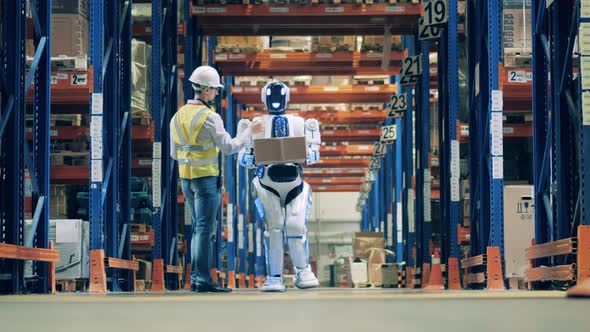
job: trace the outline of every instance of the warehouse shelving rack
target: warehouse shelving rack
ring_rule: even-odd
[[[576,282],[580,285],[574,292],[581,289],[587,294],[590,264],[581,253],[588,250],[587,232],[590,222],[588,211],[590,202],[587,182],[590,177],[587,158],[590,153],[590,128],[588,124],[589,98],[588,69],[590,62],[590,51],[587,46],[590,22],[590,4],[586,1],[556,1],[552,2],[533,0],[532,6],[533,56],[533,100],[534,134],[535,230],[535,245],[527,250],[527,257],[532,259],[533,267],[527,271],[527,278],[532,281],[556,280],[547,273],[557,271],[566,264],[577,263],[577,273],[556,279],[562,281],[561,286],[568,286]],[[573,257],[574,251],[569,255],[550,258],[546,255],[532,253],[541,246],[552,249],[544,253],[555,255],[556,244],[573,239],[578,248],[577,262]],[[535,282],[535,288],[545,288],[551,285]],[[540,266],[547,266],[546,270],[535,269]]]
[[[29,72],[25,73],[27,25],[26,11],[27,0],[4,1],[0,26],[2,50],[0,72],[1,117],[0,126],[0,137],[2,142],[0,159],[2,178],[0,182],[0,190],[3,194],[0,203],[0,283],[0,293],[21,293],[30,291],[44,293],[55,291],[55,271],[47,263],[56,261],[57,252],[50,249],[49,232],[49,182],[50,100],[51,8],[50,1],[38,0],[29,2],[32,19],[33,36],[35,48],[35,56]],[[26,238],[24,221],[25,170],[29,172],[33,189],[32,204],[34,208],[33,223]],[[25,136],[26,95],[32,96],[34,125],[32,147],[27,142]],[[33,274],[37,277],[29,290],[24,279],[24,260],[33,260]],[[34,90],[28,90],[33,83]]]
[[[205,36],[240,35],[265,35],[340,34],[382,34],[386,26],[391,27],[392,33],[403,34],[414,28],[422,6],[416,4],[332,5],[295,6],[291,5],[262,5],[190,6],[190,1],[185,1],[185,10],[189,7],[193,17],[186,21],[186,40],[205,40]],[[378,56],[360,53],[264,54],[213,54],[213,40],[209,36],[208,51],[209,57],[226,77],[226,84],[231,86],[231,75],[250,75],[283,74],[293,74],[289,70],[297,68],[297,74],[346,73],[384,73],[380,68],[383,55]],[[316,191],[360,191],[360,184],[343,184],[351,180],[344,177],[364,175],[370,159],[357,158],[345,159],[328,158],[317,166],[305,171]],[[297,86],[292,88],[292,103],[304,103],[323,102],[333,96],[346,97],[345,103],[356,102],[371,102],[386,103],[397,87],[391,85],[366,87],[329,87]],[[385,220],[391,220],[388,227],[394,227],[392,206],[402,206],[393,203],[393,174],[387,170],[393,169],[394,155],[389,150],[386,164],[376,177],[383,183],[373,194],[374,200],[385,213],[372,215],[371,229],[384,228]],[[364,153],[364,143],[374,142],[379,136],[379,130],[328,130],[322,133],[324,141],[353,134],[359,144],[354,147],[322,148],[322,154],[337,156],[352,152],[360,156],[370,156],[371,149]],[[237,87],[233,86],[226,101],[227,110],[225,119],[230,131],[235,124],[237,119],[228,114],[239,114],[243,105],[259,105],[260,87]],[[241,218],[235,214],[237,197],[239,206],[247,206],[241,198],[234,195],[236,183],[227,179],[235,176],[231,159],[226,161],[225,179],[229,215],[224,222],[229,222],[229,233],[234,234],[242,228],[237,221]],[[255,270],[258,283],[263,274],[261,244],[261,230],[260,219],[257,215],[249,220],[256,236],[250,236],[255,244],[257,266]],[[391,73],[399,71],[399,59],[407,52],[392,52],[388,60]],[[233,237],[228,235],[228,260],[229,272],[235,265]],[[351,123],[365,123],[376,118],[367,117],[366,119],[358,118]],[[187,68],[191,67],[188,63],[197,63],[196,59],[190,59],[185,46]],[[250,118],[259,114],[242,111],[242,116]],[[314,58],[321,57],[321,65],[310,65]],[[385,117],[385,111],[378,111],[381,122]],[[339,123],[349,123],[347,119],[334,119]],[[349,170],[334,167],[355,167]],[[232,274],[228,285],[233,286]],[[299,112],[300,116],[311,112]],[[335,120],[326,115],[326,120]],[[232,171],[228,173],[228,162]],[[380,23],[373,23],[377,17]],[[332,178],[323,179],[327,174]],[[351,19],[358,24],[350,24]],[[401,144],[398,153],[401,157]],[[251,217],[254,211],[249,210]]]

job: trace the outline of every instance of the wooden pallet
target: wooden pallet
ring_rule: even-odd
[[[56,290],[59,292],[82,292],[87,290],[87,287],[88,279],[60,279],[56,280]]]
[[[136,224],[132,223],[131,226],[131,232],[141,232],[143,233],[150,232],[152,227],[150,226],[152,225],[142,224]]]

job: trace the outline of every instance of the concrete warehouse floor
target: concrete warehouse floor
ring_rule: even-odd
[[[300,332],[323,331],[361,331],[365,332],[388,331],[419,332],[462,331],[482,332],[487,331],[590,331],[589,299],[566,299],[564,292],[495,292],[467,291],[436,293],[402,290],[320,289],[311,291],[290,290],[282,294],[262,294],[258,291],[243,290],[230,294],[193,294],[185,292],[98,295],[78,294],[11,296],[0,297],[0,330],[8,332],[25,331],[58,331],[62,332],[127,331],[261,331]]]

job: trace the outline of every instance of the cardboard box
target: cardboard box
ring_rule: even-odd
[[[51,47],[52,51],[52,56],[66,55],[67,56],[88,55],[89,51],[89,21],[88,17],[81,14],[52,14],[52,43]]]
[[[470,197],[470,183],[468,179],[464,179],[466,180],[461,180],[460,189],[460,197],[464,199],[469,199]]]
[[[50,197],[49,201],[50,205],[50,218],[67,218],[67,200],[65,186],[61,185],[50,185]]]
[[[528,6],[523,4],[525,0],[520,1],[510,1],[510,4],[505,4],[503,11],[502,31],[503,35],[503,47],[504,55],[514,55],[518,54],[523,55],[532,53],[532,41],[531,16],[530,1]]]
[[[381,265],[381,276],[382,284],[385,285],[397,285],[398,283],[398,265],[396,264],[386,263]]]
[[[384,233],[380,232],[356,232],[353,244],[353,249],[354,257],[368,259],[370,256],[370,252],[366,250],[372,248],[377,248],[381,249],[385,248],[385,244]]]
[[[524,258],[525,248],[529,247],[535,232],[534,210],[535,206],[533,191],[533,186],[529,185],[505,185],[504,190],[504,243],[505,265],[505,274],[506,278],[524,278],[524,272],[528,267],[529,261]]]
[[[292,137],[272,138],[254,139],[254,151],[257,164],[264,165],[275,163],[300,163],[305,161],[307,157],[306,138],[302,136],[300,137]]]

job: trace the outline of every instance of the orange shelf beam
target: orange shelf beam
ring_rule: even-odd
[[[51,87],[51,104],[66,104],[89,105],[91,89],[93,82],[93,75],[91,70],[87,71],[74,71],[52,72]],[[34,89],[33,85],[27,94],[26,101],[29,105],[33,103]],[[88,105],[88,112],[90,108]]]
[[[366,174],[368,170],[365,168],[311,168],[305,167],[303,174],[304,179],[312,178],[317,177],[323,178],[328,177],[360,177]]]
[[[361,185],[314,185],[316,186],[312,186],[312,191],[317,192],[357,192],[361,190]]]
[[[89,127],[77,127],[59,126],[51,128],[50,132],[50,136],[52,140],[74,140],[86,137],[90,135]],[[133,125],[132,130],[132,140],[146,140],[153,141],[154,135],[154,131],[153,126],[145,126]],[[30,140],[32,139],[32,128],[27,128],[27,139]]]
[[[321,130],[322,140],[325,142],[358,141],[369,142],[378,140],[381,133],[381,129],[365,129],[349,130],[346,129],[342,130]]]
[[[320,153],[322,157],[329,156],[369,156],[373,155],[374,145],[358,144],[356,145],[351,145],[343,146],[345,145],[337,146],[322,146],[320,149]]]
[[[197,22],[204,35],[230,35],[234,36],[245,35],[311,35],[315,34],[350,35],[362,34],[383,35],[383,26],[391,26],[391,34],[412,34],[417,25],[418,19],[423,9],[421,4],[396,3],[392,4],[357,5],[353,4],[320,4],[307,6],[295,5],[227,5],[223,6],[215,5],[191,5],[191,11],[193,15],[198,17]]]
[[[362,168],[369,167],[370,163],[370,158],[352,158],[348,159],[344,158],[322,158],[320,162],[311,166],[311,167],[326,168]]]
[[[393,92],[397,91],[395,83],[391,85],[366,85],[328,86],[298,86],[290,87],[291,101],[292,104],[304,104],[349,103],[387,103],[390,99]],[[231,86],[231,92],[234,97],[236,103],[248,105],[262,105],[260,99],[260,92],[262,87],[256,86],[245,87],[239,86]]]
[[[360,177],[335,177],[333,178],[314,178],[304,179],[307,183],[313,186],[328,185],[362,185],[364,179]]]
[[[264,76],[289,75],[390,75],[399,73],[403,59],[407,57],[407,51],[390,52],[388,70],[384,71],[382,67],[383,53],[337,52],[323,52],[319,53],[299,52],[275,52],[253,53],[218,53],[214,55],[214,60],[225,75],[238,76]]]
[[[314,118],[323,124],[355,124],[368,123],[375,124],[383,121],[387,118],[388,111],[380,110],[351,110],[349,111],[287,111],[287,114],[297,115],[307,119],[310,118]],[[267,112],[261,111],[245,111],[242,115],[243,118],[250,119],[267,114]]]

